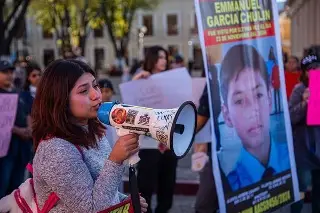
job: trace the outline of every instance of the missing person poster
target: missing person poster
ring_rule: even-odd
[[[292,141],[291,125],[288,110],[285,86],[278,20],[278,13],[275,0],[195,0],[198,27],[203,56],[206,62],[207,85],[214,88],[209,88],[210,108],[210,114],[215,115],[214,110],[219,110],[218,125],[210,125],[221,133],[215,139],[212,148],[213,169],[219,200],[220,212],[236,213],[241,212],[252,213],[271,212],[299,200],[299,194]]]

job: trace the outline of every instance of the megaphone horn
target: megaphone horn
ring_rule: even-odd
[[[106,102],[101,105],[98,111],[98,118],[102,123],[113,126],[117,129],[117,135],[123,135],[133,133],[149,136],[164,144],[172,150],[177,158],[181,158],[187,154],[191,147],[194,139],[196,128],[196,108],[193,102],[187,101],[178,108],[174,109],[156,109],[120,104],[116,102]],[[129,182],[130,184],[132,201],[135,213],[141,212],[137,182],[134,165],[140,160],[137,153],[129,158]]]
[[[134,133],[149,136],[164,144],[173,151],[177,158],[181,158],[185,156],[191,148],[194,138],[196,130],[196,108],[193,102],[189,101],[185,101],[180,107],[172,109],[155,109],[129,105],[124,104],[120,104],[116,102],[107,102],[102,104],[98,111],[98,118],[102,123],[113,126],[118,129],[123,129],[129,131],[128,133]]]

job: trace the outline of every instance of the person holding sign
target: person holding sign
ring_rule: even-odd
[[[86,63],[76,60],[56,60],[49,65],[44,72],[42,79],[38,87],[32,110],[33,130],[32,134],[36,151],[33,164],[34,187],[40,209],[43,208],[44,203],[53,191],[60,199],[51,212],[65,212],[92,213],[99,212],[126,200],[127,196],[118,192],[118,188],[124,172],[123,162],[139,151],[138,135],[132,134],[120,137],[112,149],[106,137],[105,126],[97,119],[97,112],[102,100],[101,93],[94,72]],[[141,197],[141,211],[146,213],[147,203]]]
[[[176,176],[177,160],[173,152],[166,147],[161,143],[156,142],[153,138],[143,137],[141,141],[140,140],[141,149],[139,153],[140,160],[138,164],[138,172],[137,176],[138,182],[138,187],[143,197],[145,197],[149,206],[147,213],[152,213],[151,202],[152,195],[157,185],[157,206],[154,213],[167,213],[172,206]],[[148,78],[150,75],[162,72],[168,69],[168,55],[165,49],[159,46],[154,46],[149,48],[147,52],[143,69],[144,70],[136,74],[132,80],[136,80]]]
[[[290,169],[290,164],[287,143],[272,141],[270,134],[270,115],[272,108],[271,88],[266,65],[264,59],[252,45],[240,44],[230,48],[222,61],[220,79],[220,87],[223,101],[222,108],[222,112],[226,125],[231,128],[234,128],[242,143],[242,148],[238,159],[234,167],[227,177],[233,191],[238,190]]]
[[[312,182],[312,212],[320,212],[320,156],[317,156],[315,151],[317,146],[320,144],[319,138],[320,134],[320,130],[319,126],[308,126],[306,120],[308,103],[310,95],[309,84],[309,71],[312,70],[320,69],[320,58],[316,55],[312,54],[305,57],[301,60],[301,65],[302,73],[300,79],[301,82],[295,86],[291,95],[289,103],[289,109],[293,132],[294,146],[296,162],[298,170],[298,175],[300,191],[305,192],[307,189],[307,185],[304,174],[311,170]],[[297,212],[301,212],[303,202],[292,205],[292,209],[300,209],[300,211],[294,211]]]
[[[8,131],[10,135],[12,132],[11,140],[5,142],[9,142],[9,150],[5,156],[0,157],[0,199],[6,195],[11,193],[15,189],[24,181],[25,167],[28,162],[29,158],[25,156],[26,152],[30,151],[30,146],[27,141],[31,139],[31,130],[27,123],[27,115],[24,104],[21,97],[18,97],[18,102],[14,101],[10,101],[10,103],[3,103],[3,105],[6,105],[9,109],[16,108],[16,113],[12,116],[12,112],[6,117],[15,117],[14,125],[12,129],[6,130],[3,126],[0,133],[5,133]],[[12,95],[14,100],[19,95],[12,89],[13,81],[14,67],[7,61],[0,61],[0,94]],[[4,147],[2,147],[3,140],[0,144],[0,149]],[[4,120],[3,118],[0,118],[0,122]],[[0,135],[2,140],[3,135]]]
[[[23,90],[20,94],[20,96],[24,103],[24,107],[26,111],[27,117],[28,126],[31,128],[31,122],[32,124],[31,117],[31,112],[33,103],[38,85],[41,79],[42,72],[39,66],[34,62],[28,62],[26,68],[26,80],[24,84]],[[25,150],[25,157],[27,161],[31,161],[33,154],[28,154],[33,151],[32,144],[32,139],[31,136],[28,142],[25,144],[30,146]]]

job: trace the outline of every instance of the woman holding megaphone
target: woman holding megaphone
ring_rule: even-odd
[[[138,164],[138,173],[137,177],[139,190],[148,203],[148,209],[147,213],[152,213],[151,206],[151,198],[154,191],[156,190],[157,194],[157,205],[154,213],[167,213],[172,206],[176,176],[177,160],[173,152],[169,150],[160,143],[151,138],[142,136],[141,135],[140,144],[141,149],[139,153],[140,160]],[[133,78],[133,80],[145,79],[146,78],[153,74],[159,73],[168,69],[168,55],[165,49],[159,46],[154,46],[149,48],[145,57],[145,62],[143,66],[144,70],[136,74]]]
[[[124,161],[139,151],[138,135],[132,134],[120,137],[112,149],[106,138],[104,125],[97,120],[97,111],[101,103],[101,93],[93,71],[86,63],[75,60],[58,60],[51,63],[45,70],[37,91],[32,111],[33,129],[33,136],[36,152],[33,162],[33,168],[34,186],[40,210],[44,207],[45,202],[54,193],[57,197],[56,203],[50,212],[64,212],[93,213],[101,211],[126,199],[125,195],[118,192],[118,187],[121,181],[124,170]],[[142,213],[147,211],[147,202],[141,197],[140,201]]]

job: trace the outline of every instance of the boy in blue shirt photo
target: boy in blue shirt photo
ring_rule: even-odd
[[[240,44],[230,48],[222,61],[220,75],[220,88],[223,102],[222,107],[222,114],[226,125],[230,128],[234,128],[241,141],[242,145],[240,155],[233,168],[226,176],[233,192],[265,179],[269,179],[275,175],[281,173],[290,169],[290,165],[288,149],[286,141],[273,141],[270,132],[270,116],[272,109],[272,95],[269,77],[265,60],[252,45]]]

